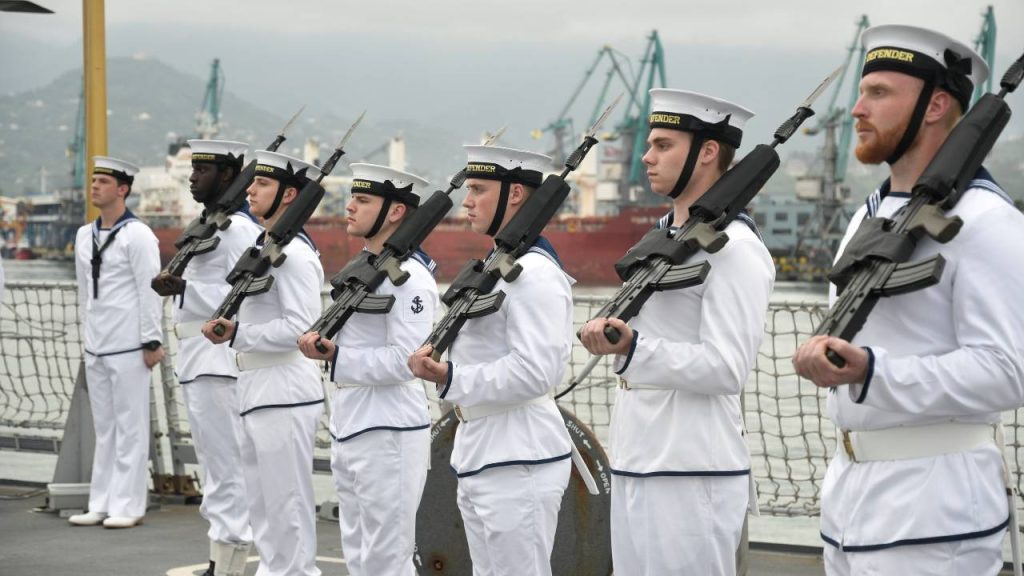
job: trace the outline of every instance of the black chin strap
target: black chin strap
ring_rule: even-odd
[[[671,192],[669,193],[669,197],[673,199],[677,198],[684,190],[692,176],[701,150],[704,142],[706,141],[706,137],[703,133],[694,132],[692,142],[688,155],[682,171],[678,180]]]
[[[383,197],[383,202],[375,222],[369,231],[365,236],[366,240],[374,236],[379,232],[385,221],[388,212],[392,203],[392,199],[388,197]]]
[[[279,181],[279,187],[272,204],[267,213],[261,217],[265,220],[271,218],[276,212],[281,204],[286,187],[285,183],[283,181]]]
[[[914,141],[920,128],[931,97],[934,91],[935,83],[934,78],[924,80],[924,84],[911,117],[910,121],[899,143],[892,153],[885,161],[890,165],[896,163],[904,154]]]
[[[502,180],[499,194],[499,198],[494,217],[486,233],[488,236],[494,236],[499,230],[505,214],[510,193],[510,182],[507,180]]]

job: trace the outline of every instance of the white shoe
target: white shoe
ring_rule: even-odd
[[[109,516],[103,522],[103,526],[109,529],[130,528],[142,523],[144,517],[135,517]]]
[[[109,516],[103,512],[89,512],[70,516],[68,520],[72,525],[81,526],[92,526],[101,524]]]

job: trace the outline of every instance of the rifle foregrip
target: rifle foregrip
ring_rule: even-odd
[[[222,336],[224,335],[226,330],[223,324],[218,324],[217,325],[213,327],[212,331],[218,336]]]
[[[621,339],[621,333],[613,326],[608,325],[603,328],[603,333],[607,340],[612,344],[618,344]]]
[[[327,354],[328,350],[321,340],[318,340],[315,344],[315,346],[316,350],[323,354]]]
[[[827,358],[832,364],[838,368],[844,368],[847,364],[844,358],[834,351],[830,349],[826,349],[826,353],[825,354]]]

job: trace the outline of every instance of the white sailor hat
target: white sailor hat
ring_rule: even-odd
[[[248,144],[234,141],[193,139],[187,140],[192,152],[191,162],[201,162],[239,165],[244,161],[244,156],[248,149]]]
[[[130,187],[133,182],[134,177],[139,171],[139,167],[128,162],[114,158],[105,156],[93,156],[94,165],[93,174],[104,174],[112,176],[118,180],[127,183]]]
[[[748,109],[728,101],[689,91],[659,88],[649,90],[651,98],[651,112],[649,116],[649,128],[664,128],[703,134],[707,138],[738,148],[742,139],[742,130],[745,124],[755,114]]]
[[[301,188],[309,180],[316,180],[320,175],[320,171],[317,167],[296,158],[279,153],[259,149],[256,153],[257,159],[257,164],[255,168],[255,175],[275,179],[286,185],[293,185]]]
[[[419,205],[420,191],[429,185],[428,181],[416,175],[391,168],[386,166],[364,163],[355,163],[350,165],[353,174],[352,193],[359,193],[375,195],[399,201],[414,207]]]
[[[553,165],[552,157],[528,151],[494,146],[472,145],[464,145],[468,156],[466,170],[466,178],[474,178],[496,180],[522,184],[533,187],[540,186],[545,172],[551,169]]]
[[[975,86],[985,81],[989,74],[988,66],[978,54],[966,45],[938,32],[922,28],[902,25],[882,25],[869,28],[861,34],[861,43],[866,52],[862,76],[878,71],[896,71],[920,78],[951,93],[959,102],[963,110],[967,110]]]

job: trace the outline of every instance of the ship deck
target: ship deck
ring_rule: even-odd
[[[39,511],[45,504],[45,493],[39,485],[0,484],[0,563],[6,576],[64,575],[89,576],[131,575],[190,576],[206,569],[205,554],[208,546],[205,534],[207,527],[195,504],[167,503],[149,511],[143,525],[129,530],[106,530],[99,527],[73,527],[55,513]],[[749,575],[782,576],[823,575],[819,549],[755,543],[751,549]],[[318,565],[325,576],[348,574],[340,548],[338,524],[334,521],[319,519],[317,525]],[[254,552],[247,567],[246,576],[256,574],[257,561]]]

